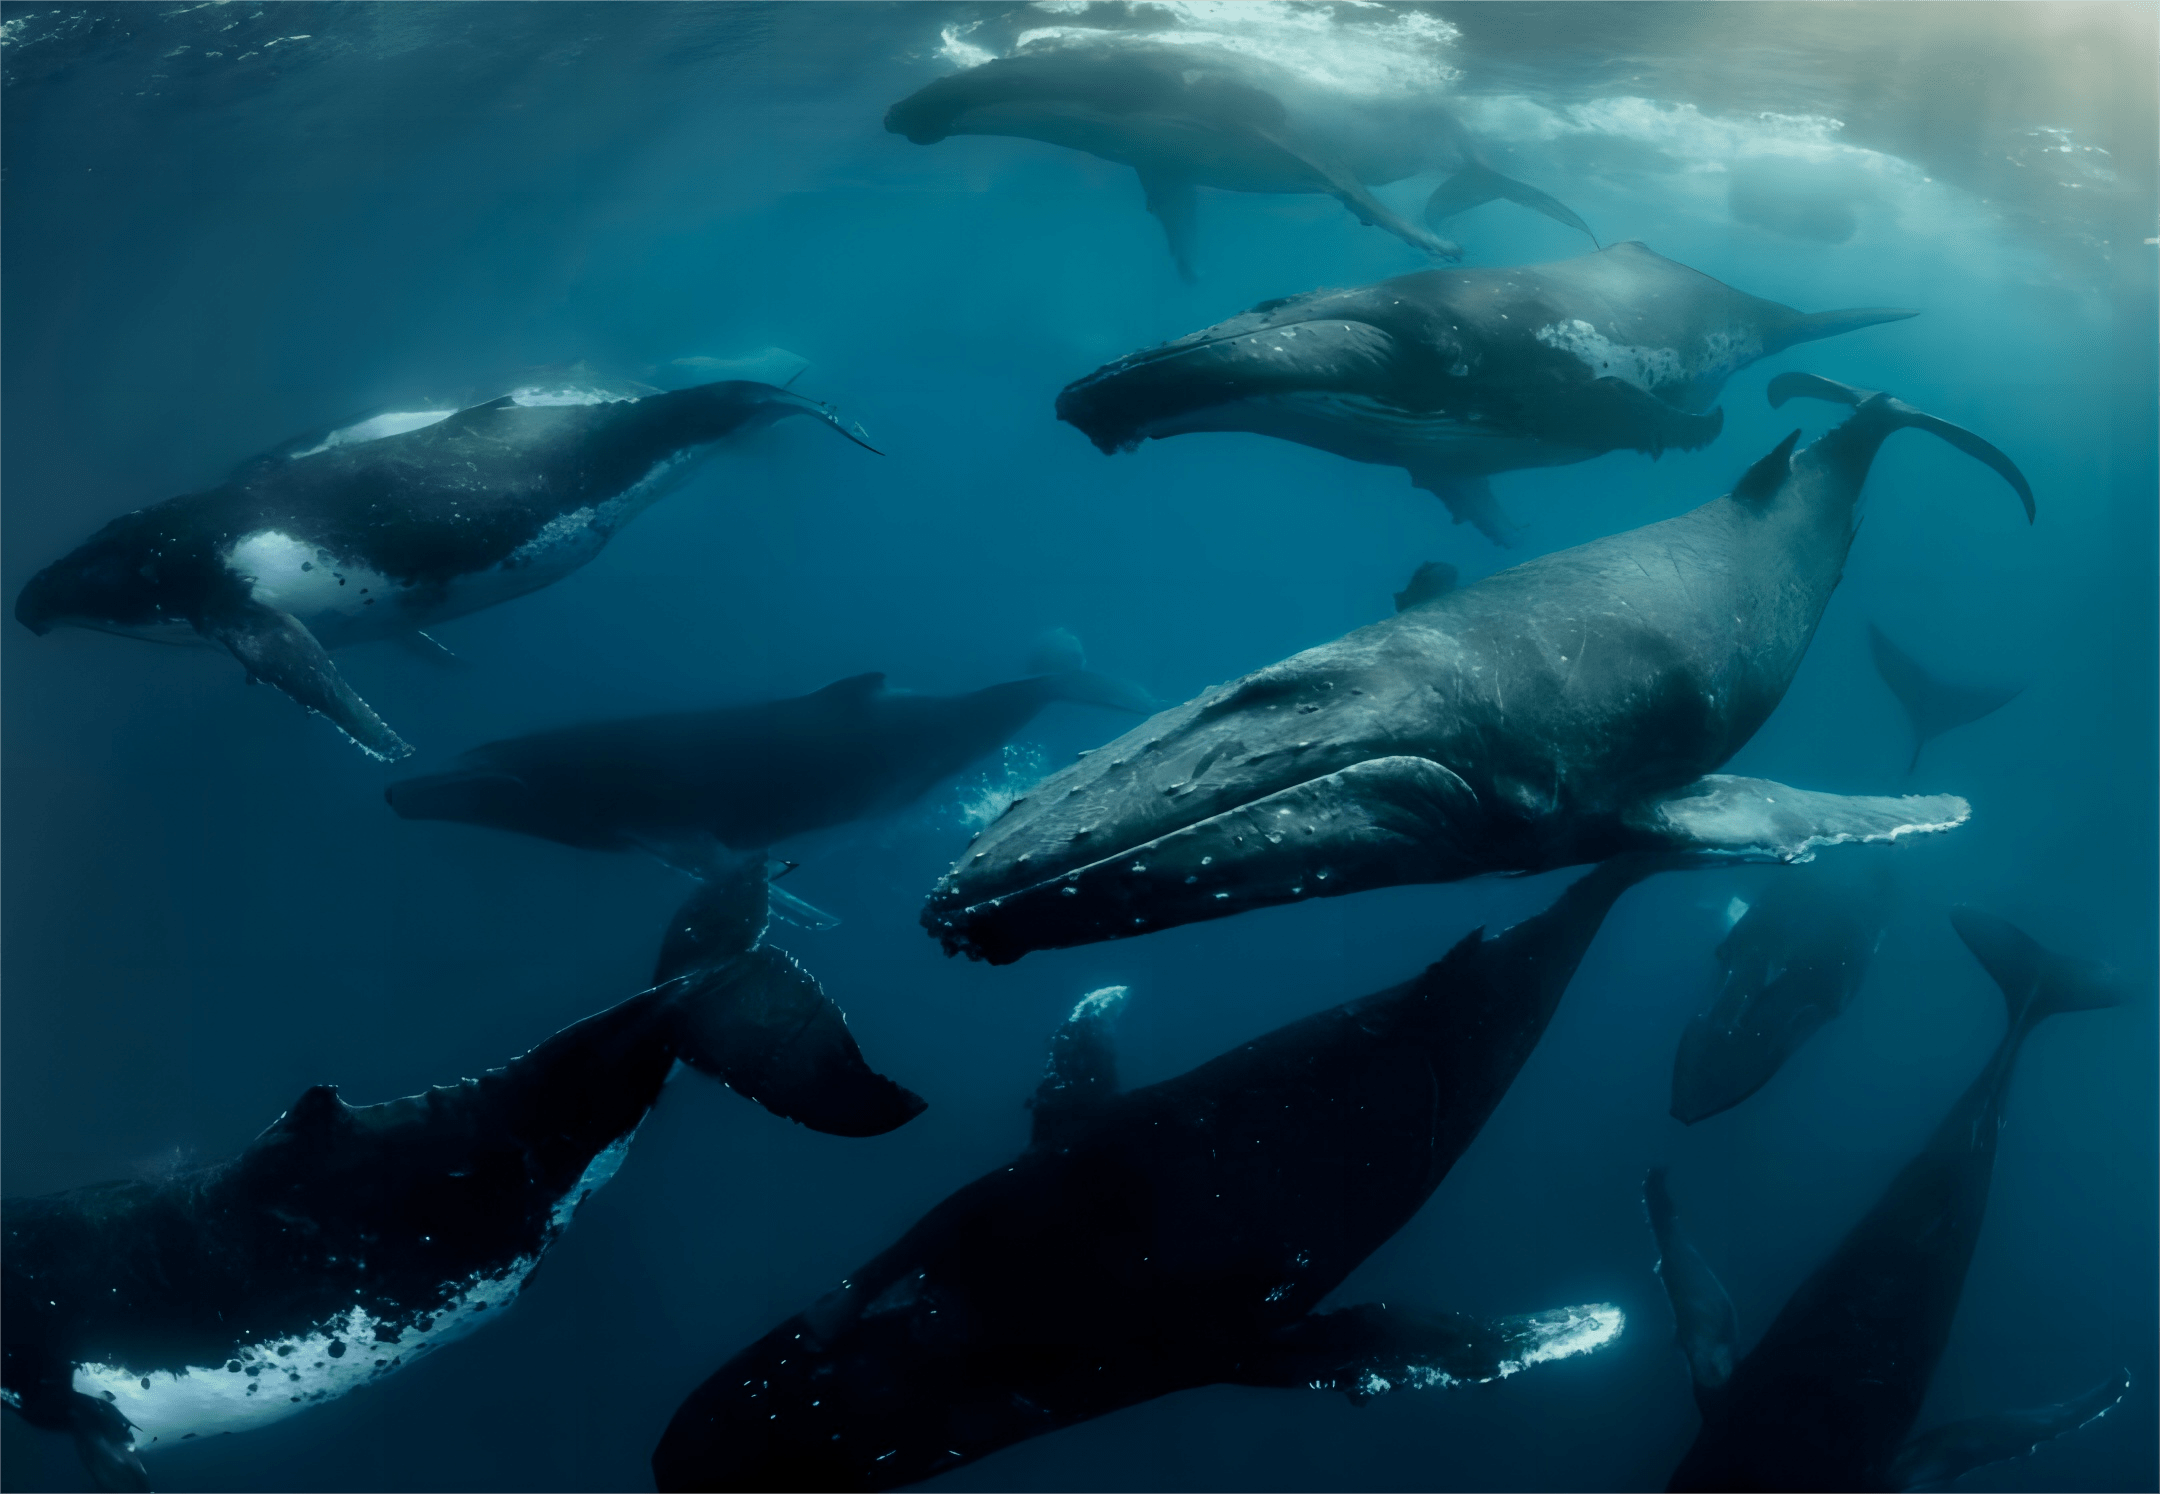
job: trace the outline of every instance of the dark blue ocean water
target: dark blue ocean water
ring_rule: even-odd
[[[1058,387],[1101,363],[1281,295],[1418,269],[1422,257],[1322,198],[1203,194],[1200,282],[1180,283],[1129,170],[1032,142],[968,137],[920,148],[881,130],[885,106],[1040,17],[948,6],[4,6],[4,582],[7,595],[109,516],[199,486],[284,438],[396,400],[492,396],[538,367],[582,362],[627,378],[673,359],[785,347],[812,361],[799,387],[865,423],[881,459],[799,421],[731,447],[567,582],[441,630],[470,668],[437,672],[386,646],[342,654],[341,668],[432,765],[479,741],[591,717],[800,693],[866,669],[939,692],[1015,677],[1042,629],[1071,628],[1097,666],[1174,700],[1380,617],[1418,561],[1446,558],[1470,576],[1694,507],[1824,406],[1769,410],[1762,386],[1785,367],[1891,390],[2009,450],[2039,495],[2031,528],[1996,480],[1941,444],[1906,435],[1884,450],[1849,570],[1790,697],[1732,768],[1835,791],[1962,793],[1971,824],[1899,851],[1899,905],[1862,996],[1753,1101],[1690,1131],[1665,1115],[1673,1043],[1707,992],[1721,909],[1766,872],[1667,875],[1622,901],[1523,1078],[1435,1198],[1338,1294],[1497,1314],[1612,1300],[1630,1319],[1616,1346],[1486,1388],[1374,1401],[1221,1388],[1179,1395],[1018,1447],[941,1480],[949,1488],[1660,1488],[1697,1425],[1638,1198],[1644,1168],[1665,1162],[1752,1335],[1921,1142],[1997,1041],[2002,1003],[1942,917],[1962,900],[2011,916],[2052,946],[2148,972],[2155,964],[2153,7],[1434,7],[1406,49],[1369,16],[1317,39],[1282,11],[1183,18],[1286,47],[1352,90],[1445,85],[1498,155],[1597,227],[1788,305],[1913,305],[1922,317],[1767,359],[1730,383],[1720,441],[1655,463],[1632,453],[1496,481],[1526,540],[1509,553],[1460,528],[1397,472],[1254,436],[1193,435],[1106,459],[1050,411]],[[639,988],[683,881],[659,865],[390,815],[381,768],[220,655],[5,627],[4,1169],[13,1196],[228,1156],[317,1081],[363,1103],[475,1073]],[[1405,978],[1474,927],[1534,912],[1567,876],[1395,889],[987,967],[944,958],[915,922],[922,896],[967,837],[966,802],[1123,730],[1123,720],[1062,705],[1024,731],[1011,754],[896,816],[793,843],[794,889],[845,919],[825,934],[780,933],[844,1006],[869,1058],[931,1101],[919,1122],[872,1142],[809,1134],[714,1086],[681,1078],[505,1321],[377,1386],[262,1431],[153,1456],[164,1489],[636,1488],[674,1406],[708,1372],[1021,1144],[1046,1035],[1082,991],[1126,982],[1126,1081],[1163,1078],[1291,1018]],[[1923,1423],[2058,1399],[2127,1365],[2131,1397],[2099,1426],[1961,1488],[2152,1489],[2156,1482],[2155,1023],[2149,981],[2127,1009],[2049,1023],[2021,1060],[1985,1233]],[[2007,710],[1936,743],[1908,782],[1905,724],[1868,663],[1871,619],[1948,673],[2029,684]],[[1561,258],[1582,246],[1561,226],[1496,203],[1455,225],[1473,265]],[[4,1421],[8,1488],[84,1488],[71,1445]],[[1746,179],[1801,206],[1765,216]]]

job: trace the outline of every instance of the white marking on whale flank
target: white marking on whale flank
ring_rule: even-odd
[[[171,1371],[92,1362],[75,1367],[73,1389],[111,1401],[137,1427],[137,1445],[172,1444],[192,1437],[251,1430],[344,1394],[466,1336],[512,1304],[541,1257],[567,1228],[579,1206],[614,1177],[640,1127],[635,1125],[593,1156],[579,1177],[551,1209],[540,1246],[533,1254],[516,1257],[498,1271],[480,1271],[444,1289],[440,1306],[424,1308],[399,1324],[392,1337],[378,1337],[386,1322],[357,1305],[298,1334],[235,1346],[225,1364]]]
[[[288,460],[298,460],[313,456],[335,447],[366,443],[430,426],[448,418],[457,412],[452,410],[385,413],[331,432],[315,446],[288,454]]]
[[[290,614],[308,624],[323,618],[355,618],[389,601],[401,588],[389,578],[368,566],[345,563],[330,553],[274,528],[244,534],[226,549],[222,562],[250,588],[253,600]]]
[[[1647,392],[1707,379],[1721,381],[1763,354],[1760,337],[1751,332],[1714,331],[1705,335],[1699,352],[1690,359],[1678,348],[1616,343],[1600,333],[1594,324],[1578,318],[1538,328],[1533,335],[1541,343],[1578,358],[1595,377],[1616,377]]]

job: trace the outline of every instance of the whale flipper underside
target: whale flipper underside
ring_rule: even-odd
[[[1767,780],[1712,773],[1634,810],[1628,817],[1632,829],[1672,848],[1752,860],[1792,861],[1805,859],[1822,846],[1897,840],[1907,834],[1933,833],[1956,828],[1970,817],[1970,805],[1954,795],[1852,796],[1797,789]]]
[[[1426,223],[1437,229],[1451,217],[1492,200],[1508,200],[1535,211],[1587,236],[1595,248],[1602,248],[1594,232],[1576,213],[1542,190],[1499,172],[1481,162],[1472,162],[1436,187],[1423,210]]]
[[[2062,1403],[2034,1409],[2007,1411],[1960,1420],[1911,1439],[1898,1452],[1888,1469],[1887,1487],[1900,1490],[1943,1488],[1975,1468],[2030,1455],[2043,1445],[2088,1426],[2119,1404],[2129,1389],[2130,1375],[2123,1369],[2093,1389]]]
[[[765,857],[758,854],[701,884],[671,920],[655,974],[656,984],[683,983],[676,999],[682,1014],[678,1058],[769,1110],[816,1131],[845,1136],[871,1136],[895,1129],[926,1109],[924,1100],[868,1066],[842,1012],[811,974],[784,951],[761,942],[767,922],[769,886]]]
[[[135,1448],[132,1424],[114,1405],[78,1391],[68,1391],[68,1428],[92,1486],[109,1494],[148,1494],[153,1485]]]
[[[1489,1382],[1536,1364],[1601,1348],[1617,1337],[1625,1325],[1624,1313],[1611,1304],[1588,1304],[1494,1320],[1366,1303],[1335,1311],[1310,1314],[1275,1332],[1263,1346],[1239,1355],[1224,1382],[1270,1388],[1304,1388],[1344,1392],[1355,1404],[1397,1388],[1423,1390]]]
[[[379,761],[394,761],[414,752],[372,709],[342,677],[325,649],[303,623],[287,613],[250,600],[225,607],[204,618],[197,626],[206,636],[228,648],[247,670],[250,680],[265,680],[310,711],[328,719],[365,752]]]

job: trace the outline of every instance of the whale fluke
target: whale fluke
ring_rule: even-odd
[[[2029,482],[2007,455],[1972,432],[1921,411],[1887,394],[1861,389],[1804,372],[1792,371],[1776,375],[1767,386],[1768,401],[1775,409],[1794,397],[1812,398],[1878,412],[1889,421],[1880,434],[1907,427],[1927,431],[1997,472],[2021,498],[2029,523],[2036,519],[2035,501]]]
[[[1900,1490],[1942,1488],[1976,1468],[2029,1455],[2041,1446],[2090,1425],[2121,1402],[2131,1384],[2128,1370],[2120,1370],[2090,1391],[2061,1403],[2040,1408],[2002,1412],[1965,1419],[1939,1427],[1906,1443],[1889,1465],[1886,1487]]]
[[[1575,212],[1542,190],[1499,172],[1481,162],[1472,162],[1437,186],[1426,203],[1424,214],[1427,224],[1437,229],[1453,216],[1493,200],[1508,200],[1537,212],[1587,236],[1595,248],[1602,248],[1594,232]]]
[[[1688,1363],[1697,1395],[1721,1388],[1731,1377],[1738,1358],[1738,1324],[1736,1310],[1725,1288],[1683,1232],[1666,1180],[1667,1170],[1661,1166],[1649,1170],[1644,1183],[1644,1202],[1660,1254],[1657,1270],[1673,1311],[1679,1344]]]
[[[1914,744],[1908,771],[1915,769],[1925,745],[1936,736],[1986,717],[2020,695],[2023,687],[1953,685],[1935,677],[1884,634],[1878,626],[1869,623],[1870,648],[1878,674],[1903,707],[1913,728]]]
[[[2044,947],[2006,919],[1963,905],[1952,909],[1950,916],[1955,932],[2003,991],[2012,1025],[2031,1024],[2063,1012],[2106,1009],[2121,1004],[2124,994],[2119,973],[2101,962],[2058,955]]]
[[[655,969],[656,986],[680,982],[673,999],[681,1015],[677,1057],[774,1113],[826,1134],[860,1137],[884,1134],[924,1111],[925,1101],[867,1065],[841,1011],[812,976],[784,951],[763,943],[771,892],[766,858],[747,856],[701,883],[672,918]]]

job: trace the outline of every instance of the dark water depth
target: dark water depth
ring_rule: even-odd
[[[1827,406],[1767,407],[1765,380],[1796,368],[1896,393],[2001,445],[2032,479],[2038,523],[1966,457],[1913,435],[1885,447],[1848,571],[1790,695],[1730,769],[1840,792],[1963,794],[1971,824],[1897,849],[1898,903],[1862,994],[1760,1096],[1692,1129],[1666,1116],[1674,1042],[1708,990],[1729,899],[1754,897],[1766,870],[1663,876],[1621,902],[1522,1079],[1429,1206],[1337,1294],[1496,1314],[1607,1300],[1629,1315],[1614,1347],[1490,1386],[1373,1401],[1220,1387],[1171,1397],[1017,1447],[938,1481],[947,1488],[1661,1488],[1697,1425],[1639,1198],[1645,1168],[1666,1162],[1751,1337],[1916,1148],[1997,1041],[2002,1002],[1943,917],[1959,901],[2008,915],[2053,947],[2150,973],[2156,953],[2154,11],[2152,5],[1445,5],[1347,17],[1319,34],[1285,9],[1094,12],[935,5],[240,4],[0,5],[0,481],[5,595],[113,515],[202,486],[286,437],[399,401],[488,399],[539,369],[580,363],[629,379],[676,359],[786,348],[810,361],[797,387],[864,423],[882,458],[797,420],[732,446],[569,580],[440,631],[470,667],[440,672],[382,644],[341,653],[339,667],[434,767],[475,742],[594,717],[797,694],[869,669],[935,692],[1013,678],[1045,628],[1070,628],[1095,666],[1172,701],[1382,617],[1419,561],[1448,559],[1466,578],[1693,508]],[[391,816],[377,766],[226,655],[0,627],[5,737],[0,1159],[10,1197],[197,1165],[234,1153],[314,1082],[370,1102],[479,1072],[641,987],[684,880],[656,863]],[[1471,930],[1531,914],[1571,875],[1392,889],[986,967],[944,957],[915,918],[979,805],[1124,729],[1122,717],[1054,705],[1006,752],[903,812],[791,843],[791,888],[845,920],[830,932],[776,934],[821,976],[875,1064],[931,1102],[915,1124],[870,1142],[811,1135],[712,1085],[679,1080],[504,1321],[379,1385],[264,1430],[154,1456],[161,1489],[645,1489],[651,1448],[687,1390],[967,1181],[1021,1148],[1046,1036],[1082,992],[1126,983],[1125,1081],[1165,1078],[1289,1019],[1406,978]],[[1733,378],[1709,448],[1503,475],[1494,488],[1528,531],[1503,552],[1386,469],[1252,435],[1191,435],[1107,459],[1051,413],[1057,389],[1098,365],[1278,296],[1417,270],[1424,257],[1320,197],[1202,193],[1199,281],[1180,283],[1130,170],[1023,139],[960,138],[921,148],[881,128],[888,104],[1034,26],[1104,23],[1243,28],[1381,110],[1403,89],[1445,89],[1499,162],[1561,196],[1596,228],[1793,307],[1916,306],[1919,318],[1775,356]],[[2151,1490],[2159,1480],[2155,1009],[2149,979],[2126,1009],[2048,1024],[2021,1060],[1981,1247],[1922,1424],[2060,1399],[2127,1365],[2131,1396],[2097,1427],[1959,1488]],[[1870,621],[1952,675],[2027,684],[2000,714],[1934,742],[1909,780],[1906,724],[1868,659]],[[1471,265],[1556,260],[1583,248],[1560,224],[1496,203],[1454,224]],[[4,1419],[6,1488],[85,1488],[71,1444]],[[1380,193],[1421,203],[1433,176]]]

